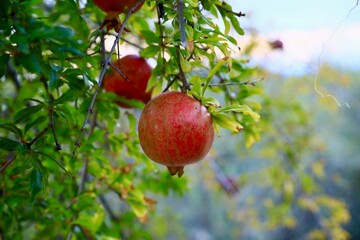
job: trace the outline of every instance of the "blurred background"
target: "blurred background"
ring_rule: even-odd
[[[238,57],[244,60],[251,51],[250,64],[253,68],[252,74],[261,80],[254,89],[263,88],[260,98],[254,92],[254,101],[259,101],[263,105],[262,120],[271,124],[263,124],[260,141],[248,148],[241,135],[232,135],[224,131],[215,141],[215,147],[204,162],[186,168],[188,191],[181,197],[170,192],[166,198],[157,197],[157,211],[145,226],[158,239],[315,239],[360,239],[360,195],[358,188],[360,177],[360,126],[360,82],[360,7],[353,0],[286,1],[282,0],[268,1],[243,1],[231,0],[232,8],[247,15],[240,20],[246,31],[245,37],[239,39],[241,50]]]

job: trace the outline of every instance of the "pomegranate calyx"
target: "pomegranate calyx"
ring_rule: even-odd
[[[177,175],[178,175],[179,179],[184,173],[184,166],[167,166],[168,171],[169,171],[172,176]]]

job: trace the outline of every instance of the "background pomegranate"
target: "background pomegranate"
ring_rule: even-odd
[[[145,59],[135,55],[128,55],[124,57],[113,62],[112,64],[118,68],[127,78],[126,80],[116,69],[112,68],[112,72],[105,75],[103,85],[105,90],[108,91],[113,92],[117,95],[131,100],[132,99],[138,100],[146,103],[150,100],[151,96],[151,91],[146,92],[147,84],[152,72],[152,69]],[[125,103],[117,101],[118,106],[130,108],[131,106]]]
[[[134,7],[138,0],[93,0],[94,3],[102,10],[107,13],[114,13],[118,14],[125,13],[131,9],[133,7]],[[138,5],[138,7],[133,11],[135,12],[139,10],[142,6],[145,3],[143,2]]]
[[[138,0],[93,0],[96,5],[103,11],[107,13],[107,15],[102,23],[99,29],[103,29],[106,25],[107,31],[109,31],[113,28],[117,33],[120,29],[121,25],[122,24],[118,15],[122,13],[126,13],[137,4]],[[144,3],[144,1],[143,1],[134,9],[133,13],[137,11],[141,8]],[[125,31],[129,31],[129,30],[125,28]]]
[[[212,145],[214,137],[214,129],[212,120],[210,115],[206,108],[197,100],[181,92],[167,92],[161,94],[149,102],[144,109],[141,115],[138,128],[140,143],[146,155],[155,162],[165,165],[173,175],[178,174],[179,178],[183,173],[183,169],[185,165],[191,164],[199,161],[204,158],[209,151]]]

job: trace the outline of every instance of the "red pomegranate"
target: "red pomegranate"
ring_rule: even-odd
[[[145,59],[135,55],[128,55],[117,60],[112,63],[117,69],[112,68],[112,72],[105,75],[103,84],[105,91],[113,92],[117,95],[124,98],[142,101],[143,103],[147,103],[151,97],[151,91],[146,92],[147,84],[152,72],[152,69]],[[122,107],[131,108],[128,104],[118,101],[117,104]],[[122,72],[127,79],[126,79],[120,74],[118,70]]]
[[[195,163],[204,158],[209,151],[212,145],[214,137],[214,129],[212,120],[210,115],[206,108],[197,100],[181,92],[167,92],[161,94],[150,101],[145,107],[140,117],[138,129],[140,143],[146,155],[151,159],[156,162],[167,166],[172,175],[178,174],[179,178],[183,173],[183,169],[185,165]]]
[[[106,26],[108,32],[112,29],[113,29],[117,32],[119,32],[121,25],[122,24],[118,15],[122,13],[126,13],[131,9],[137,4],[138,0],[93,0],[94,2],[100,9],[108,14],[105,18],[100,27],[100,29],[102,29]],[[143,1],[134,9],[133,13],[137,11],[141,8],[144,3],[144,1]],[[129,31],[129,30],[125,28],[125,31]]]
[[[103,11],[107,13],[114,13],[118,14],[125,13],[135,6],[138,1],[139,0],[93,0],[94,3]],[[139,4],[134,11],[135,12],[139,10],[142,6],[145,3],[143,2]]]

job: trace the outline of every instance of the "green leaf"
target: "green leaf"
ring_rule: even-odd
[[[25,133],[34,126],[37,125],[38,125],[46,121],[47,119],[47,117],[43,116],[41,116],[39,117],[33,121],[26,124],[25,126],[24,133]]]
[[[196,75],[190,78],[189,82],[192,83],[192,87],[190,92],[188,92],[196,98],[196,99],[200,99],[202,95],[201,86],[201,80],[200,76]]]
[[[232,105],[223,108],[218,111],[220,113],[234,112],[241,113],[245,115],[249,115],[251,117],[255,120],[256,120],[260,119],[260,115],[252,110],[251,108],[246,105]]]
[[[0,138],[0,149],[6,150],[9,151],[13,151],[17,148],[20,143],[9,139],[4,138]]]
[[[55,70],[50,70],[49,83],[49,87],[50,91],[52,91],[56,89],[58,87],[59,83],[59,79]]]
[[[190,62],[188,61],[180,54],[180,64],[182,69],[184,73],[188,73],[192,70],[192,66]]]
[[[161,43],[160,40],[160,38],[156,35],[154,31],[146,30],[144,30],[140,32],[145,38],[147,44],[150,45],[154,44],[154,43],[158,44]]]
[[[135,116],[132,114],[128,112],[127,111],[126,115],[128,119],[130,126],[131,133],[132,132],[136,132],[136,124],[137,120]]]
[[[105,214],[102,208],[95,208],[100,212],[96,212],[95,214],[88,215],[81,213],[83,214],[80,214],[79,218],[74,221],[73,224],[78,224],[82,226],[88,230],[94,235],[98,230],[102,224],[104,220],[105,216]]]
[[[30,149],[29,149],[28,145],[27,145],[23,143],[22,144],[18,144],[17,149],[16,147],[16,152],[20,155],[24,155],[29,152]]]
[[[40,111],[43,107],[44,106],[38,105],[36,106],[32,106],[21,110],[15,114],[14,119],[13,119],[15,124],[26,121],[27,120],[34,114]]]
[[[14,175],[23,173],[25,171],[28,169],[30,169],[33,165],[30,157],[28,156],[26,156],[22,158],[20,158],[17,156],[18,159],[22,161],[22,162],[21,166],[15,167],[11,172],[11,174],[15,174]]]
[[[40,168],[34,167],[31,173],[30,180],[30,187],[31,201],[33,202],[35,195],[39,192],[40,192],[43,186],[42,181],[43,175],[39,169]]]
[[[34,202],[36,195],[42,190],[46,190],[48,186],[48,172],[46,168],[44,167],[39,159],[33,159],[33,169],[30,175],[30,190],[29,188],[30,194],[30,202]]]
[[[3,54],[5,55],[0,56],[0,79],[5,73],[5,72],[7,65],[8,62],[10,57],[9,56],[8,54]]]
[[[65,78],[67,81],[68,85],[70,89],[76,91],[80,91],[84,89],[85,87],[85,81],[79,77],[75,75],[69,75]]]
[[[33,98],[27,98],[23,100],[25,101],[23,102],[27,102],[31,101],[36,102],[44,106],[45,106],[45,103],[40,100]]]
[[[202,104],[206,106],[212,106],[216,108],[220,107],[220,104],[218,100],[213,97],[202,97],[201,100]]]
[[[75,95],[74,91],[70,89],[68,90],[64,93],[57,99],[54,101],[54,105],[62,104],[68,101],[70,101],[74,99]]]
[[[219,126],[229,130],[233,132],[237,133],[242,131],[243,127],[241,124],[227,116],[223,114],[215,112],[212,112],[211,115],[213,120],[215,124],[219,125]]]
[[[31,41],[41,38],[46,39],[56,39],[58,40],[69,39],[73,34],[72,30],[68,28],[62,27],[57,26],[49,27],[45,25],[41,25],[43,26],[36,28],[31,31],[30,37]]]
[[[198,0],[185,0],[185,2],[189,3],[191,7],[196,8],[197,8],[199,3],[198,4]]]
[[[228,57],[223,57],[225,58],[220,59],[217,63],[211,70],[208,74],[206,82],[202,92],[202,94],[203,96],[205,92],[212,79],[212,78],[225,62],[227,61]]]
[[[45,153],[41,152],[36,152],[40,155],[44,156],[49,159],[51,160],[59,167],[71,178],[72,176],[60,162],[55,159],[51,156]]]
[[[27,70],[32,73],[41,73],[42,71],[41,65],[38,58],[35,54],[20,54],[20,55],[17,59],[24,67]]]
[[[236,17],[233,15],[228,15],[229,18],[234,28],[238,34],[243,35],[245,34],[243,29],[242,29],[238,20],[237,17]]]
[[[145,48],[140,51],[140,55],[145,58],[151,58],[153,57],[159,52],[160,48],[158,46],[154,45],[149,45],[149,46]]]
[[[8,123],[4,123],[6,124],[0,124],[0,128],[5,129],[13,133],[20,138],[24,135],[23,134],[21,130],[14,124]]]
[[[135,108],[143,109],[145,105],[144,104],[142,101],[132,99],[128,99],[123,97],[117,96],[115,100],[128,105]]]

